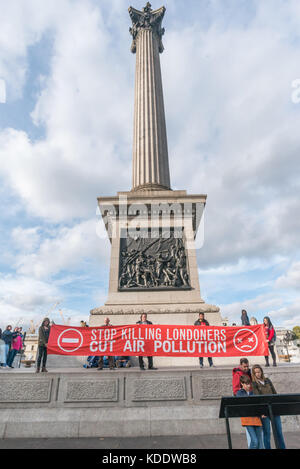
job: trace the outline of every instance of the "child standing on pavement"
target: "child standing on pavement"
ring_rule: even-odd
[[[246,429],[250,437],[250,443],[247,449],[264,449],[263,440],[262,423],[260,417],[242,417],[241,422],[242,426],[247,428]],[[243,375],[240,378],[241,389],[237,391],[236,396],[239,397],[244,397],[253,395],[253,391],[251,389],[251,381],[249,376]]]

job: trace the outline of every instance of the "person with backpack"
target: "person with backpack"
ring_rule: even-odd
[[[273,366],[275,367],[277,366],[276,361],[276,356],[274,348],[275,348],[276,334],[274,327],[271,322],[270,317],[266,316],[263,321],[266,337],[268,344],[269,351],[271,354],[273,361]],[[266,366],[269,367],[269,355],[265,356]]]
[[[252,368],[252,386],[254,395],[261,395],[266,394],[268,395],[277,393],[271,380],[265,377],[261,365],[254,365]],[[271,449],[270,434],[271,436],[270,418],[266,416],[263,416],[262,421],[263,431],[264,445],[265,449]],[[275,425],[278,437],[280,450],[286,448],[284,439],[282,429],[281,419],[279,415],[274,416]]]

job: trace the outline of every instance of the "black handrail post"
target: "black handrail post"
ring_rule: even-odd
[[[232,443],[230,429],[228,414],[228,411],[226,406],[225,409],[226,425],[227,436],[228,444],[229,449],[232,449]]]
[[[273,413],[272,406],[271,404],[268,404],[269,415],[271,420],[273,434],[275,443],[276,449],[280,449],[280,447],[277,430]]]

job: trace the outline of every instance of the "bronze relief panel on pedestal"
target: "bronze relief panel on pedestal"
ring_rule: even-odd
[[[142,229],[131,234],[130,232],[123,232],[120,241],[119,280],[119,291],[140,290],[191,289],[187,258],[184,240],[183,230],[170,229],[166,230],[160,228],[156,230]]]

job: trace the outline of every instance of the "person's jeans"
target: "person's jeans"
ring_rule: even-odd
[[[8,359],[10,347],[10,344],[6,344],[5,342],[5,361],[3,365],[5,367],[9,365],[7,363]]]
[[[250,437],[250,443],[248,447],[250,449],[264,449],[263,436],[262,426],[246,426],[247,432],[249,433]]]
[[[11,367],[15,358],[16,354],[17,354],[17,350],[15,349],[11,349],[8,355],[6,362],[7,366]]]
[[[271,422],[269,417],[266,417],[261,419],[263,426],[263,436],[265,449],[271,449]],[[280,416],[274,416],[275,426],[277,431],[279,443],[279,447],[280,449],[284,449],[286,448],[284,439],[282,431],[281,419]]]
[[[209,366],[213,366],[213,362],[212,357],[208,357],[208,360]],[[200,366],[203,366],[203,357],[199,357]]]

